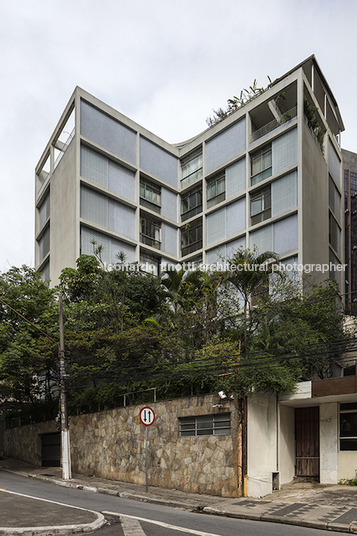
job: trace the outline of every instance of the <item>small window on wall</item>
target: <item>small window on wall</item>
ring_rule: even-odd
[[[198,149],[182,158],[181,163],[181,188],[184,188],[193,182],[197,179],[202,177],[203,171],[203,164],[202,147],[198,148]]]
[[[270,186],[251,195],[251,226],[261,222],[266,220],[271,217],[271,190]]]
[[[189,192],[181,197],[181,220],[184,221],[202,212],[202,187]]]
[[[231,431],[230,413],[223,413],[225,414],[206,415],[200,416],[184,417],[179,419],[180,423],[180,437],[187,437],[207,435],[229,435]]]
[[[225,174],[216,177],[207,182],[207,209],[225,200]]]
[[[261,149],[257,152],[251,156],[251,184],[252,186],[268,178],[272,175],[272,150],[270,145]]]
[[[160,270],[161,260],[160,258],[150,254],[143,251],[143,252],[140,253],[140,261],[141,269],[146,272],[150,273],[157,276],[160,274]]]
[[[161,188],[146,180],[141,177],[140,184],[140,205],[148,208],[158,213],[161,213]]]
[[[142,243],[157,249],[161,249],[161,224],[150,219],[142,217],[141,220],[141,225],[140,240]]]
[[[357,403],[350,403],[340,404],[340,451],[357,451]]]
[[[187,224],[181,231],[181,255],[185,256],[189,254],[202,248],[202,222],[201,218],[200,218],[191,224]]]

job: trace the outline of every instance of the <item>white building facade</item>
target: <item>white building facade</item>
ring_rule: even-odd
[[[311,56],[227,118],[188,141],[178,145],[169,144],[77,86],[36,167],[36,267],[54,286],[63,268],[75,265],[80,254],[93,254],[93,242],[102,246],[102,261],[115,264],[118,252],[123,252],[127,262],[149,262],[156,274],[164,262],[200,262],[210,264],[230,255],[240,247],[277,252],[284,263],[329,265],[342,263],[342,170],[339,137],[343,127],[337,104],[315,58]],[[341,272],[329,274],[342,282]],[[319,281],[330,275],[316,272]]]

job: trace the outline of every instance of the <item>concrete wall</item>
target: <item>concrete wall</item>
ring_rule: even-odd
[[[342,479],[357,479],[357,451],[339,451],[337,455],[338,464],[337,481],[339,481]]]
[[[180,399],[150,404],[156,415],[156,421],[148,430],[149,485],[178,489],[189,492],[197,492],[236,498],[239,494],[238,475],[238,413],[236,400],[231,400],[221,409],[212,407],[218,402],[218,395],[207,395]],[[145,483],[145,428],[140,421],[139,414],[142,406],[132,406],[103,412],[71,417],[70,424],[72,468],[74,472],[106,478],[141,484]],[[41,466],[41,439],[40,434],[55,431],[54,423],[41,423],[5,431],[5,454]],[[213,414],[221,412],[231,412],[231,434],[191,437],[179,437],[179,417]]]
[[[279,410],[280,416],[279,445],[279,461],[280,485],[290,482],[295,477],[295,412],[294,408],[281,405]]]
[[[76,164],[77,157],[76,144],[76,137],[75,137],[54,172],[51,178],[50,189],[50,212],[50,244],[51,286],[58,284],[58,278],[62,269],[68,266],[76,267],[76,260],[79,255],[79,227],[78,223],[79,211],[79,183],[76,182],[73,175],[77,167]]]
[[[313,138],[311,132],[303,120],[301,124],[302,148],[302,164],[301,168],[302,184],[302,196],[299,201],[301,209],[299,215],[302,228],[303,243],[302,248],[302,258],[298,261],[304,264],[329,264],[329,237],[328,202],[328,170],[327,165],[322,154]],[[328,273],[313,271],[313,276],[314,282],[318,283],[323,281],[328,277]]]
[[[320,483],[325,484],[333,484],[337,483],[338,453],[338,403],[327,403],[320,405]]]
[[[258,394],[248,397],[247,440],[248,463],[247,474],[247,495],[253,497],[258,497],[266,495],[272,492],[272,473],[277,471],[277,430],[276,407],[276,398],[274,395]]]

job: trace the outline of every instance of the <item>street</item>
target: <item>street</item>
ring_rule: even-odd
[[[0,487],[5,490],[23,494],[29,496],[59,503],[92,510],[103,513],[109,524],[94,532],[100,536],[176,536],[185,534],[190,536],[253,536],[321,536],[320,530],[291,526],[280,524],[230,518],[190,512],[180,509],[146,503],[88,491],[84,491],[37,481],[0,470]],[[342,533],[328,531],[332,535],[337,535]]]

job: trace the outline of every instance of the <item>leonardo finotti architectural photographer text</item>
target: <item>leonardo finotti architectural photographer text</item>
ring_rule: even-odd
[[[189,262],[177,263],[162,262],[160,265],[160,272],[186,270],[197,270],[211,272],[240,272],[247,271],[252,272],[257,271],[262,272],[266,271],[271,273],[288,272],[299,272],[308,273],[319,272],[323,273],[336,272],[344,272],[348,264],[335,264],[331,262],[322,264],[302,264],[294,262],[285,264],[281,262],[277,263],[251,264],[235,264],[226,262],[207,263],[209,264]],[[109,271],[145,272],[155,273],[158,265],[148,263],[115,263],[117,264],[104,263],[104,270]]]

